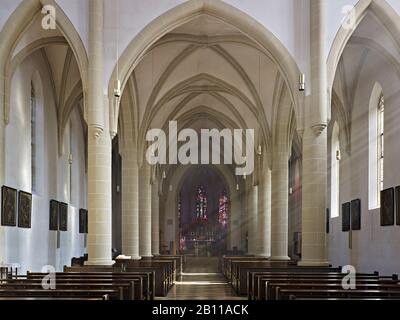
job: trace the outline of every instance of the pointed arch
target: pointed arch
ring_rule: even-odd
[[[220,0],[190,0],[168,11],[154,20],[143,29],[132,41],[122,54],[118,61],[119,79],[122,83],[124,89],[129,77],[140,61],[148,49],[164,36],[179,26],[195,19],[201,15],[205,14],[224,21],[226,23],[234,26],[243,33],[264,49],[269,52],[272,59],[282,74],[285,82],[289,89],[289,93],[298,118],[302,116],[302,111],[297,107],[302,96],[297,89],[297,78],[300,71],[295,61],[288,51],[274,35],[262,25],[243,12]],[[110,117],[111,131],[117,132],[118,116],[118,107],[115,107],[111,100],[110,105]],[[114,83],[117,79],[117,66],[115,66],[109,82],[109,97],[113,96]]]
[[[354,6],[355,24],[353,28],[345,28],[341,26],[335,38],[330,50],[327,61],[328,83],[328,88],[332,88],[334,81],[336,72],[340,59],[349,40],[357,28],[364,19],[368,12],[372,12],[381,22],[385,26],[386,30],[398,46],[400,46],[400,21],[399,16],[394,9],[390,6],[386,0],[361,0]]]
[[[30,0],[28,1],[23,1],[11,15],[0,32],[0,42],[2,45],[0,48],[0,112],[3,112],[3,119],[6,124],[8,123],[9,105],[9,93],[6,89],[7,73],[6,68],[11,59],[11,55],[19,40],[21,35],[26,29],[30,23],[41,10],[44,5],[51,5],[56,8],[57,16],[56,22],[58,28],[68,43],[75,56],[82,81],[83,91],[85,96],[87,85],[87,73],[88,59],[85,47],[77,31],[62,9],[58,5],[55,0]]]

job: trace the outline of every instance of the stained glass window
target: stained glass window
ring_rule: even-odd
[[[179,195],[178,200],[178,221],[180,229],[182,227],[181,216],[181,195]]]
[[[30,103],[31,115],[31,176],[32,192],[36,192],[37,183],[36,174],[37,170],[36,165],[36,148],[37,150],[36,141],[36,98],[35,91],[32,81],[31,83]]]
[[[178,201],[178,214],[179,232],[179,250],[182,251],[186,249],[186,238],[183,234],[182,225],[183,227],[182,218],[182,201],[181,194],[179,194]]]
[[[219,222],[223,227],[227,226],[228,220],[228,197],[225,191],[221,194],[221,195],[219,199]]]
[[[205,221],[208,219],[207,214],[207,208],[208,202],[207,195],[203,186],[199,186],[197,189],[196,196],[196,215],[197,219],[201,221]]]

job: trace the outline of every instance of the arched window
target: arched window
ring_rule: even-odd
[[[369,175],[368,179],[369,187],[369,209],[375,209],[380,207],[380,193],[384,187],[384,109],[384,97],[382,93],[382,87],[376,82],[371,96],[369,108]]]
[[[197,189],[196,196],[196,214],[197,220],[201,221],[205,221],[208,220],[207,212],[208,200],[207,195],[205,191],[203,186],[199,186]]]
[[[228,197],[226,191],[224,191],[219,198],[219,223],[223,226],[221,227],[226,227],[228,223],[228,201],[229,203]]]
[[[72,203],[73,199],[72,194],[73,196],[73,137],[73,130],[72,121],[70,121],[69,124],[69,156],[68,160],[69,166],[69,193],[70,203]]]
[[[331,146],[331,218],[339,217],[339,189],[340,167],[340,148],[339,131],[339,127],[336,121],[332,130]]]
[[[378,126],[377,124],[378,130],[378,138],[377,136],[378,142],[378,160],[377,158],[378,165],[378,169],[377,167],[378,173],[377,172],[378,178],[378,195],[377,193],[378,201],[379,205],[380,203],[380,193],[384,188],[384,98],[382,94],[379,100],[379,101],[377,113],[378,113]]]
[[[37,146],[36,143],[36,108],[36,99],[35,90],[33,84],[33,82],[31,82],[30,87],[30,94],[31,128],[31,186],[32,192],[35,192],[37,188],[37,178],[36,157]]]

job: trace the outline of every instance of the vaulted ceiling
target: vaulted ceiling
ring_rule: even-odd
[[[277,93],[284,84],[278,68],[270,57],[251,39],[233,27],[216,18],[205,14],[177,28],[163,37],[152,46],[132,73],[122,97],[122,105],[129,106],[129,111],[121,108],[120,128],[124,117],[130,117],[133,122],[133,133],[139,143],[144,141],[147,130],[153,128],[167,128],[169,120],[178,120],[178,128],[243,128],[254,129],[256,137],[260,139],[260,144],[269,145],[278,101]]]
[[[341,138],[342,143],[346,150],[350,152],[351,120],[357,93],[361,82],[367,76],[373,78],[380,73],[381,69],[386,66],[396,74],[400,81],[400,45],[392,35],[390,29],[372,12],[369,10],[348,41],[339,62],[333,87],[332,100],[333,120],[339,120],[340,130],[342,131]],[[368,101],[369,96],[365,96],[365,100]],[[364,108],[368,109],[368,102]],[[364,72],[368,66],[367,74]]]
[[[52,87],[51,97],[53,97],[57,112],[57,116],[60,136],[58,141],[62,141],[62,137],[71,114],[73,110],[78,110],[83,129],[86,131],[86,126],[84,118],[83,90],[80,72],[74,52],[61,32],[59,28],[52,30],[44,30],[41,25],[42,18],[39,14],[29,25],[21,35],[12,52],[10,62],[7,66],[7,74],[10,76],[8,81],[11,81],[13,75],[17,67],[27,58],[33,54],[39,52],[44,63],[47,68],[47,73],[51,83]]]

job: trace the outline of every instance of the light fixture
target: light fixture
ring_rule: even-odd
[[[292,195],[293,193],[293,189],[291,186],[289,189],[289,194]]]
[[[166,179],[166,174],[165,170],[163,170],[162,175],[162,179]]]
[[[73,155],[71,152],[68,157],[68,161],[70,165],[71,164],[73,163]]]
[[[336,160],[339,160],[337,161],[341,160],[341,154],[340,150],[336,150]]]
[[[260,157],[262,154],[262,147],[260,144],[258,147],[257,153]]]
[[[305,91],[305,75],[304,73],[300,73],[299,78],[299,91]]]
[[[239,184],[236,184],[236,190],[239,191],[240,189],[240,188]]]
[[[119,0],[116,0],[116,24],[117,22],[116,31],[116,57],[117,61],[116,66],[116,78],[114,85],[114,97],[118,100],[121,96],[121,82],[119,79],[119,23],[120,19],[119,14]]]
[[[116,80],[114,86],[114,97],[116,98],[120,98],[121,96],[121,82],[120,80]]]
[[[243,176],[243,180],[246,180],[246,173],[244,173]]]

